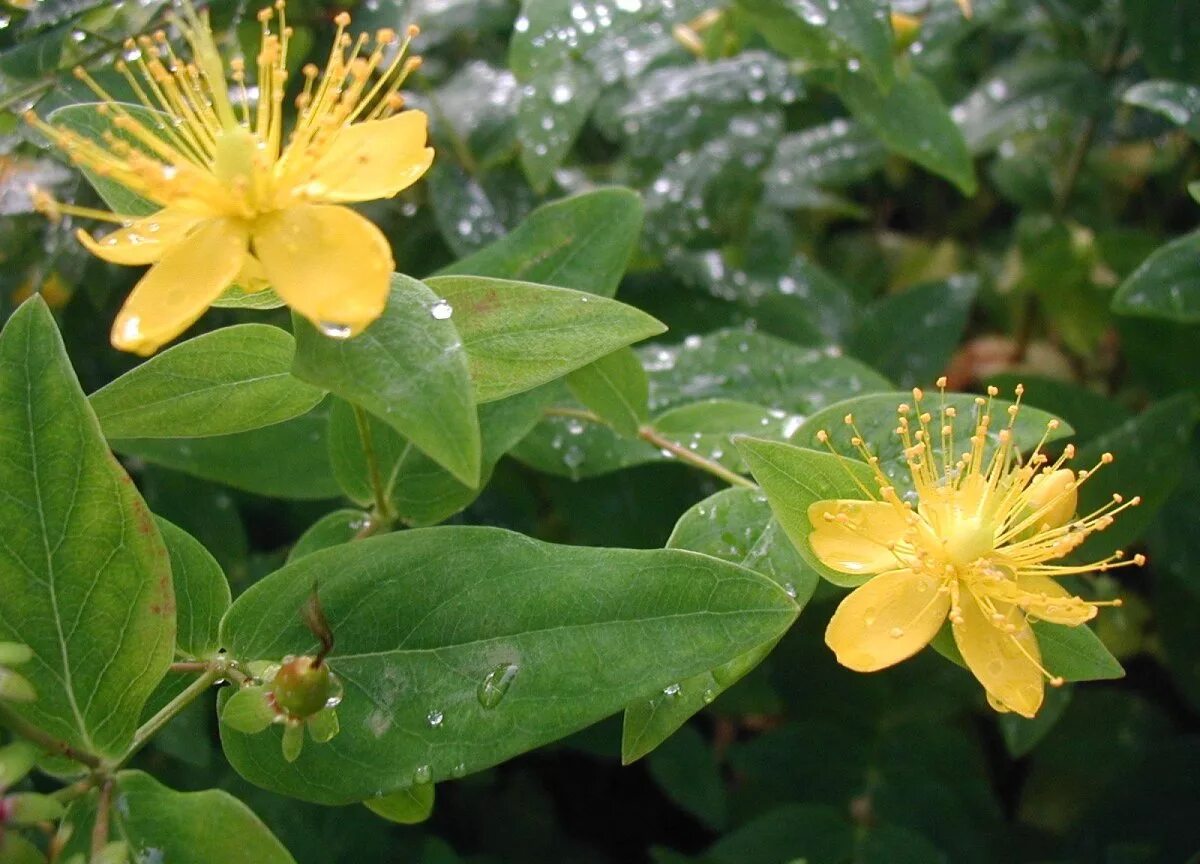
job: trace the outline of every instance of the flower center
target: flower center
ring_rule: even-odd
[[[977,516],[961,517],[945,536],[943,548],[947,561],[959,569],[965,569],[994,550],[994,532],[991,523]]]

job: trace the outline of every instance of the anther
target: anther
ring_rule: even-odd
[[[1114,460],[1113,454],[1109,452],[1106,452],[1101,455],[1100,459],[1101,463],[1106,464],[1111,464]]]
[[[940,376],[935,383],[938,388],[944,390],[947,386],[948,380],[946,376]]]
[[[346,28],[351,22],[351,17],[348,13],[344,11],[335,16],[334,23],[339,27]]]

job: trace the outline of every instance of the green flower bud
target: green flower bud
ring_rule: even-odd
[[[286,661],[276,674],[271,686],[277,707],[293,718],[304,719],[316,714],[325,708],[334,693],[334,686],[327,664],[318,665],[314,657],[302,656]]]

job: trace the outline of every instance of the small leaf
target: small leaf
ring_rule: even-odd
[[[25,740],[17,740],[0,748],[0,792],[20,782],[32,769],[41,755],[41,750],[35,745]]]
[[[445,304],[428,286],[406,276],[395,274],[387,307],[383,315],[355,338],[342,340],[330,338],[300,316],[293,316],[297,345],[293,370],[299,378],[327,389],[378,416],[467,485],[476,486],[480,474],[479,431],[468,371],[467,355],[453,323],[439,311]]]
[[[912,386],[929,381],[945,369],[965,330],[970,309],[978,289],[978,278],[969,276],[922,284],[879,300],[866,309],[847,345],[851,353],[870,362],[874,368],[889,376],[902,386]]]
[[[292,767],[284,764],[275,731],[249,737],[222,727],[223,748],[236,770],[254,783],[288,795],[326,803],[350,803],[401,789],[415,782],[437,782],[482,769],[580,729],[616,711],[641,694],[720,665],[759,644],[776,639],[794,621],[795,605],[781,588],[755,572],[691,552],[552,546],[500,529],[458,526],[403,531],[315,553],[270,574],[239,597],[223,622],[223,641],[233,656],[270,658],[310,651],[316,643],[295,614],[314,579],[320,582],[322,601],[339,637],[327,663],[347,687],[338,711],[342,732],[325,746],[306,747]]]
[[[296,864],[291,855],[247,806],[226,792],[218,790],[182,793],[170,789],[148,775],[137,771],[122,771],[116,775],[115,795],[122,837],[128,846],[129,860],[139,862],[159,861],[171,864]],[[66,852],[87,851],[98,796],[94,792],[72,805],[66,820],[75,827]]]
[[[639,357],[627,346],[569,374],[566,383],[573,395],[621,434],[635,437],[639,428],[648,418],[649,383]]]
[[[549,382],[629,344],[663,332],[666,327],[644,312],[616,301],[568,289],[480,277],[458,276],[431,277],[427,284],[454,308],[454,320],[468,359],[476,401],[482,403],[494,401]]]
[[[872,489],[873,475],[866,464],[813,450],[803,449],[784,443],[751,438],[740,438],[736,442],[752,473],[766,494],[776,518],[801,556],[808,565],[834,584],[850,587],[861,584],[871,577],[846,574],[830,569],[820,562],[809,546],[808,537],[813,529],[808,517],[808,507],[817,501],[841,498],[866,498],[862,486]]]
[[[10,527],[0,551],[0,594],[4,599],[0,639],[28,644],[35,656],[21,671],[37,691],[37,701],[8,705],[12,711],[49,734],[99,756],[119,757],[130,741],[147,698],[168,669],[174,643],[175,613],[167,551],[144,501],[106,447],[97,422],[78,384],[51,314],[40,296],[34,296],[13,314],[0,335],[0,444],[6,456],[0,466],[0,486],[7,494],[0,508],[0,522]]]
[[[425,821],[432,815],[435,797],[435,785],[431,783],[415,784],[382,797],[367,800],[363,802],[368,809],[383,818],[395,823],[407,825],[418,824]]]
[[[268,426],[305,414],[321,401],[324,392],[293,377],[290,372],[295,346],[292,336],[279,328],[257,324],[245,324],[218,329],[169,348],[94,393],[89,399],[108,438],[189,438],[231,434]]]
[[[1126,90],[1122,97],[1122,101],[1158,113],[1186,131],[1194,139],[1200,142],[1200,87],[1175,81],[1163,80],[1150,80],[1141,82]]]
[[[1081,447],[1072,463],[1080,468],[1091,469],[1099,463],[1104,453],[1111,453],[1114,458],[1111,464],[1102,465],[1080,486],[1078,511],[1084,515],[1109,502],[1113,494],[1121,494],[1127,499],[1140,495],[1141,505],[1128,508],[1116,516],[1111,526],[1089,537],[1074,557],[1083,561],[1097,560],[1139,539],[1184,476],[1179,467],[1186,463],[1194,431],[1200,418],[1200,405],[1192,394],[1184,393],[1159,402]]]
[[[1092,629],[1086,625],[1071,627],[1038,620],[1033,625],[1042,655],[1042,662],[1052,674],[1060,676],[1068,682],[1116,679],[1124,676],[1124,670],[1096,635]]]
[[[890,149],[900,153],[927,169],[953,182],[965,196],[973,196],[977,187],[973,164],[962,133],[952,118],[935,86],[926,78],[913,69],[898,77],[891,90],[883,91],[864,74],[841,73],[837,91],[853,114],[876,133]]]
[[[268,728],[276,719],[276,711],[269,703],[265,689],[260,686],[241,687],[225,700],[220,713],[221,721],[236,731],[246,734],[257,734]]]
[[[161,517],[156,517],[156,522],[169,554],[176,606],[176,653],[186,657],[205,658],[213,656],[220,648],[218,633],[220,621],[230,605],[231,595],[229,584],[220,566],[203,545],[189,534]]]
[[[328,513],[310,526],[300,537],[290,551],[287,559],[289,563],[320,550],[352,541],[369,527],[371,519],[370,515],[358,509],[348,508]]]
[[[281,740],[281,748],[282,758],[288,763],[293,763],[301,756],[304,740],[304,725],[286,725],[283,729]]]
[[[771,45],[784,54],[819,63],[848,60],[856,68],[861,64],[882,90],[889,89],[894,78],[892,56],[892,35],[886,5],[873,0],[802,0],[798,3],[787,0],[739,0],[738,6],[745,11]]]
[[[561,63],[553,64],[553,68],[542,68],[521,88],[521,97],[517,110],[517,136],[521,146],[520,162],[526,176],[536,192],[544,192],[575,141],[601,91],[600,80],[588,67],[565,57]]]
[[[517,228],[499,240],[440,271],[438,275],[467,274],[553,285],[610,297],[614,295],[636,243],[641,228],[643,215],[640,197],[629,188],[611,187],[576,195],[546,204],[533,211]]]
[[[1176,239],[1157,249],[1119,286],[1113,298],[1112,308],[1117,314],[1162,319],[1183,323],[1200,323],[1200,230]]]
[[[7,822],[18,825],[30,825],[42,822],[56,821],[62,817],[65,811],[62,804],[50,796],[34,793],[9,794],[3,801]]]

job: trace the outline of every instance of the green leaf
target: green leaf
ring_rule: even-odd
[[[1200,230],[1171,241],[1154,252],[1119,286],[1113,298],[1112,309],[1118,314],[1169,320],[1182,323],[1200,323]]]
[[[1200,406],[1194,396],[1184,393],[1159,402],[1080,448],[1072,464],[1080,468],[1090,469],[1098,464],[1103,453],[1112,453],[1114,461],[1095,472],[1079,489],[1079,513],[1086,514],[1107,503],[1115,492],[1129,498],[1141,496],[1141,504],[1119,513],[1110,527],[1091,536],[1073,556],[1084,561],[1097,560],[1138,540],[1184,476],[1181,466],[1186,464],[1193,432],[1200,417]]]
[[[624,347],[567,375],[566,384],[575,397],[621,434],[635,437],[639,428],[648,418],[649,381],[640,360],[632,349]]]
[[[118,757],[129,743],[144,704],[170,663],[175,631],[174,608],[168,555],[150,514],[132,482],[110,454],[73,371],[50,312],[40,296],[34,296],[12,315],[0,336],[0,446],[6,455],[0,467],[0,487],[6,491],[0,514],[7,538],[0,548],[0,594],[4,599],[4,614],[0,618],[0,641],[18,641],[31,647],[35,657],[21,669],[39,694],[36,702],[9,705],[10,710],[59,739],[100,756]]]
[[[950,180],[964,195],[973,196],[977,187],[972,160],[962,133],[952,118],[934,84],[914,69],[898,77],[891,89],[884,92],[865,75],[846,72],[839,76],[838,93],[855,116],[874,131],[890,149],[900,153],[925,168]]]
[[[154,518],[169,554],[176,610],[176,653],[190,658],[207,658],[213,656],[220,647],[218,635],[220,621],[230,605],[231,595],[229,584],[220,566],[203,545],[189,534],[161,517]]]
[[[293,377],[290,372],[295,346],[292,336],[279,328],[258,324],[245,324],[218,329],[169,348],[91,394],[90,401],[108,438],[189,438],[233,434],[275,424],[305,414],[321,401],[324,392]]]
[[[172,864],[295,864],[293,857],[246,805],[226,792],[217,789],[184,793],[167,788],[149,775],[138,771],[122,771],[116,775],[116,805],[113,809],[114,831],[128,844],[131,861],[143,862],[160,861]],[[75,826],[68,852],[86,849],[95,815],[97,793],[92,793],[72,806],[67,821]]]
[[[965,330],[970,310],[978,288],[978,278],[969,276],[922,284],[882,299],[868,307],[848,343],[849,352],[866,360],[879,371],[889,375],[901,386],[912,386],[928,382],[945,369]]]
[[[1124,0],[1124,14],[1134,38],[1142,46],[1143,60],[1153,75],[1200,85],[1200,61],[1194,49],[1200,41],[1200,22],[1190,4],[1176,0]]]
[[[478,527],[445,527],[407,531],[318,552],[271,574],[239,597],[223,622],[223,641],[235,658],[268,659],[311,650],[315,642],[297,614],[315,578],[337,642],[328,662],[347,687],[338,711],[343,732],[326,745],[307,747],[293,766],[283,763],[275,730],[251,737],[222,729],[224,748],[233,766],[250,781],[284,794],[325,803],[346,803],[389,793],[427,778],[435,782],[474,772],[576,731],[620,709],[638,695],[719,665],[755,646],[776,638],[793,622],[797,608],[784,591],[754,572],[690,552],[552,546],[507,531]]]
[[[380,421],[368,417],[368,428],[385,491],[385,497],[394,514],[409,525],[422,526],[440,523],[466,507],[477,498],[488,481],[497,462],[531,430],[541,416],[548,394],[536,390],[480,406],[478,412],[482,438],[481,477],[479,487],[466,486],[418,450],[408,441]],[[349,404],[337,399],[330,415],[329,440],[330,459],[339,482],[347,495],[364,506],[373,502],[374,492],[356,421]]]
[[[1124,670],[1088,625],[1073,627],[1035,620],[1032,625],[1039,644],[1042,663],[1050,673],[1061,677],[1067,682],[1116,679],[1124,676]],[[951,625],[947,622],[930,644],[936,651],[964,669],[968,668],[954,640]]]
[[[326,401],[308,414],[271,426],[236,434],[197,439],[115,439],[109,444],[120,453],[257,494],[286,499],[322,499],[339,496],[340,489],[330,467],[325,439],[328,413]]]
[[[400,274],[393,274],[389,302],[383,315],[355,338],[343,340],[329,338],[301,316],[293,316],[297,345],[293,370],[299,378],[325,388],[375,414],[467,485],[477,485],[480,471],[480,439],[466,355],[457,329],[444,315],[445,304],[427,285]]]
[[[1200,87],[1175,81],[1163,80],[1150,80],[1141,82],[1126,90],[1122,96],[1123,102],[1150,110],[1163,116],[1176,125],[1184,129],[1194,139],[1200,142]]]
[[[370,515],[358,509],[346,508],[329,513],[319,519],[308,528],[295,543],[288,555],[287,561],[290,563],[320,550],[352,541],[370,525]]]
[[[774,517],[765,496],[758,490],[734,487],[715,494],[693,506],[681,516],[667,544],[668,548],[688,549],[755,570],[778,583],[803,609],[819,582],[818,572],[807,566]],[[660,691],[631,703],[625,710],[622,743],[622,760],[626,765],[649,753],[682,726],[684,722],[757,666],[774,649],[774,641],[757,647],[722,666],[679,682],[670,692]]]
[[[368,809],[383,818],[395,823],[407,825],[418,824],[427,820],[432,814],[435,797],[435,784],[427,782],[396,791],[386,796],[370,799],[363,802]]]
[[[45,864],[47,859],[38,847],[18,834],[10,831],[0,840],[0,864]]]
[[[720,830],[728,819],[728,805],[725,786],[715,754],[697,730],[690,726],[685,726],[654,752],[648,760],[648,769],[653,778],[672,800],[685,810],[699,818],[705,825]]]
[[[41,752],[37,746],[27,741],[17,740],[0,748],[0,790],[5,790],[19,783],[34,767]]]
[[[745,11],[771,45],[786,55],[821,63],[848,60],[857,68],[860,64],[884,91],[891,87],[894,77],[892,57],[892,34],[886,4],[872,0],[739,0],[738,6]]]
[[[620,348],[665,331],[665,326],[642,311],[610,299],[568,289],[482,277],[460,276],[437,276],[426,281],[453,308],[455,323],[467,356],[476,402],[485,403],[519,393],[560,377]]]
[[[789,804],[769,811],[753,819],[719,840],[708,851],[706,857],[716,864],[790,864],[797,860],[817,864],[831,864],[851,860],[854,832],[850,821],[838,810],[829,806],[810,804]]]
[[[727,435],[740,431],[789,439],[808,413],[844,395],[890,388],[887,380],[853,358],[833,356],[819,349],[807,349],[764,334],[729,329],[686,340],[682,346],[647,345],[637,350],[650,379],[652,425],[664,424],[671,437],[688,447],[693,443],[710,455],[722,450],[719,459],[740,466]],[[539,470],[575,478],[599,475],[633,465],[666,459],[659,449],[643,441],[620,438],[608,427],[583,423],[575,418],[549,417],[514,451],[514,455]],[[727,412],[720,407],[691,407],[710,399],[753,404],[758,415],[745,410]],[[726,419],[722,426],[708,421]],[[749,421],[753,429],[740,424]]]
[[[513,231],[501,239],[440,271],[439,275],[477,275],[559,286],[609,297],[614,295],[637,241],[642,226],[643,210],[640,197],[629,188],[611,187],[577,195],[544,205],[535,210]]]
[[[1123,677],[1125,673],[1120,664],[1090,627],[1083,625],[1071,627],[1038,620],[1033,625],[1042,655],[1042,662],[1051,673],[1060,676],[1069,682],[1114,679]]]
[[[520,161],[526,176],[536,192],[545,192],[555,172],[562,163],[587,119],[601,92],[601,83],[597,75],[585,65],[567,57],[560,62],[541,65],[521,90],[521,97],[517,109],[517,137],[521,145]]]
[[[221,722],[230,728],[245,734],[259,734],[268,728],[276,718],[276,710],[268,700],[266,688],[258,686],[249,686],[237,689],[222,702],[220,714]]]
[[[814,450],[804,449],[784,443],[751,438],[740,438],[735,442],[764,492],[777,519],[801,556],[808,565],[834,584],[850,587],[864,583],[869,577],[841,573],[827,567],[819,561],[807,543],[812,528],[807,512],[810,505],[821,500],[844,498],[865,498],[860,483],[870,490],[875,482],[867,464]]]

